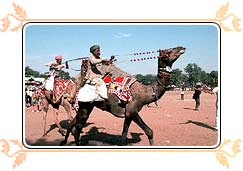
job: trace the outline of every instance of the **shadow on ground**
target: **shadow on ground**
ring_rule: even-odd
[[[103,132],[100,131],[106,129],[102,127],[91,127],[89,131],[86,133],[81,133],[81,137],[80,144],[82,146],[121,146],[122,138],[121,134],[117,135],[110,134]],[[65,139],[63,138],[57,139],[50,141],[49,142],[48,137],[42,137],[33,142],[27,139],[26,140],[27,145],[32,146],[59,146],[60,142]],[[142,133],[130,133],[131,136],[132,137],[127,139],[127,144],[124,145],[131,145],[140,142],[141,140],[140,136],[144,134]],[[53,125],[51,125],[49,130],[47,131],[49,132],[57,127],[56,126],[54,123]],[[68,145],[75,146],[75,142],[73,141],[66,145]],[[94,124],[92,123],[88,123],[87,122],[86,127],[89,125]],[[63,128],[65,129],[68,128],[64,126]],[[70,133],[70,137],[72,136]],[[62,124],[61,124],[62,126],[64,125]],[[62,121],[65,122],[67,121]]]
[[[59,144],[63,139],[57,139],[50,141],[49,141],[44,137],[43,137],[39,139],[34,142],[29,141],[31,140],[26,139],[26,142],[28,146],[43,146],[44,149],[45,147],[46,146],[58,146]]]
[[[207,124],[201,122],[189,120],[188,121],[184,123],[179,123],[182,124],[190,124],[191,123],[196,125],[199,126],[209,129],[214,130],[212,131],[217,131],[217,129]]]
[[[69,120],[63,120],[61,121],[60,122],[60,126],[64,129],[66,130],[68,128]],[[56,124],[52,124],[52,126],[51,124],[49,128],[46,133],[47,134],[48,134],[53,130],[56,128],[58,128]],[[86,127],[92,124],[95,124],[93,123],[86,123],[85,126]]]
[[[117,135],[109,134],[104,132],[100,132],[98,131],[105,128],[102,127],[98,128],[96,127],[92,127],[86,134],[81,136],[80,146],[121,146],[122,138],[121,134]],[[127,144],[125,145],[132,145],[132,144],[140,142],[141,140],[140,136],[144,134],[142,133],[130,133],[132,137],[127,139]],[[71,144],[75,144],[75,142],[71,142]]]
[[[185,107],[184,109],[190,110],[194,110],[195,112],[195,110],[196,109],[192,108]]]

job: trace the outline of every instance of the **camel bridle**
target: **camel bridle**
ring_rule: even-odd
[[[164,85],[166,84],[162,82],[161,79],[162,77],[164,81],[165,80],[169,80],[170,79],[170,75],[172,71],[173,70],[169,67],[170,69],[167,68],[168,66],[164,67],[162,67],[158,69],[158,73],[156,79],[157,82],[159,86],[160,86],[166,89],[168,88],[168,85]]]

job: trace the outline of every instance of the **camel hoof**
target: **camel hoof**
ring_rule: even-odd
[[[48,137],[49,136],[47,132],[42,135],[44,137]]]
[[[149,143],[151,147],[152,145],[153,147],[154,143],[153,139],[149,139]]]
[[[60,146],[64,146],[67,142],[64,140],[60,142],[59,145]]]
[[[127,139],[126,137],[122,137],[121,146],[123,146],[128,144]]]

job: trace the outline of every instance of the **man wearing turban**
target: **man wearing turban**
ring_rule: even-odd
[[[69,68],[68,63],[69,62],[65,62],[65,64],[62,63],[62,57],[61,55],[57,55],[56,57],[55,55],[55,62],[50,62],[52,63],[45,64],[45,66],[49,67],[49,76],[45,82],[45,95],[49,98],[47,99],[52,99],[51,97],[56,90],[56,87],[54,85],[54,80],[56,79],[60,79],[60,73],[63,68],[67,69]],[[55,104],[56,102],[55,97],[54,99],[53,98]]]
[[[85,102],[92,101],[102,101],[106,99],[108,99],[107,93],[107,89],[105,83],[101,78],[110,72],[109,65],[112,64],[112,59],[108,60],[100,57],[100,46],[98,45],[94,45],[90,47],[90,51],[91,55],[88,60],[88,67],[86,77],[86,84],[79,90],[78,97],[79,101]]]
[[[109,72],[107,68],[109,67],[106,67],[110,64],[112,64],[112,60],[108,60],[100,57],[100,46],[98,45],[94,45],[90,47],[90,51],[91,55],[89,58],[88,69],[86,77],[87,79],[92,80],[95,78],[100,78],[106,74],[108,72]],[[104,66],[105,65],[107,66]]]

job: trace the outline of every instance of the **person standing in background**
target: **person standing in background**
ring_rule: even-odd
[[[181,100],[184,100],[184,87],[182,87],[180,88]]]
[[[194,99],[196,104],[195,105],[195,109],[193,110],[198,111],[199,109],[200,103],[200,99],[201,91],[200,86],[201,85],[197,84],[194,91],[193,98]]]
[[[213,94],[217,95],[216,96],[216,105],[215,103],[216,107],[216,114],[215,125],[215,129],[218,129],[219,122],[218,113],[218,87],[216,87],[212,90]]]

